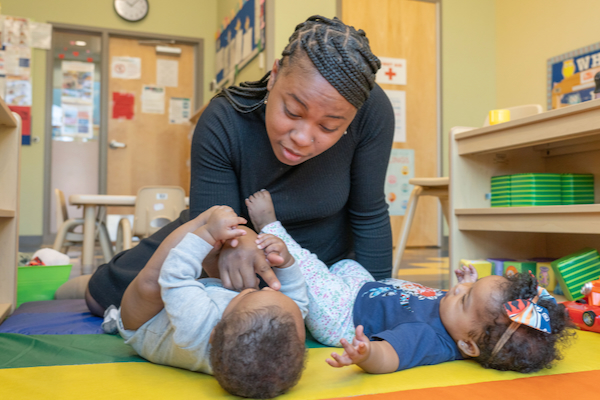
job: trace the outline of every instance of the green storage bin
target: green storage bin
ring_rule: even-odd
[[[594,204],[594,178],[593,174],[561,174],[561,190],[562,204],[566,205],[581,204]]]
[[[561,175],[548,173],[526,173],[524,174],[517,174],[511,175],[511,197],[510,201],[512,207],[519,206],[537,206],[562,205],[561,196]]]
[[[580,291],[583,285],[590,281],[600,279],[600,257],[596,249],[586,248],[578,252],[571,254],[552,262],[551,264],[561,288],[566,298],[571,301],[577,300],[583,298],[583,296]]]
[[[64,265],[60,266],[32,266],[18,267],[17,288],[17,307],[24,302],[50,300],[54,299],[54,295],[57,289],[69,279],[72,265]]]
[[[491,207],[511,207],[510,198],[510,194],[511,182],[510,175],[504,175],[500,176],[495,176],[491,178]]]

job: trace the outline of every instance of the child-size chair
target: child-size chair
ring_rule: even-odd
[[[448,223],[449,204],[448,206],[449,187],[450,181],[449,177],[416,177],[409,180],[409,184],[414,185],[413,190],[410,195],[400,229],[393,263],[392,278],[396,278],[399,270],[401,261],[407,242],[419,197],[424,196],[434,196],[439,198],[441,203],[442,213]],[[510,118],[513,120],[541,113],[543,110],[540,104],[530,104],[506,108],[510,111]],[[475,128],[455,127],[450,130],[450,138],[457,133]],[[485,118],[483,126],[489,126],[489,115]]]
[[[73,231],[79,226],[84,225],[84,218],[69,218],[64,194],[61,189],[55,188],[56,214],[56,218],[58,230],[53,246],[54,250],[67,254],[69,246],[82,245],[83,241],[83,233],[78,233]],[[113,255],[112,247],[107,229],[104,223],[104,216],[105,210],[103,206],[100,210],[96,219],[95,234],[95,240],[100,242],[105,262],[109,262]]]
[[[137,194],[135,206],[133,228],[128,218],[122,218],[119,222],[117,233],[116,248],[117,253],[124,250],[130,249],[133,245],[132,237],[135,236],[141,239],[151,235],[170,222],[178,218],[180,213],[186,208],[185,201],[185,193],[182,187],[174,186],[147,186],[139,189]]]

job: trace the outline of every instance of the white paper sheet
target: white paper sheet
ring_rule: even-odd
[[[407,64],[405,59],[383,57],[379,57],[382,66],[376,75],[376,82],[382,84],[407,85]]]
[[[62,84],[62,103],[85,104],[91,105],[93,102],[94,64],[85,62],[73,61],[63,61],[61,65],[63,79]]]
[[[30,21],[31,43],[31,47],[48,50],[51,48],[52,26],[51,24],[35,22]]]
[[[249,29],[246,33],[243,34],[243,48],[242,59],[246,60],[251,54],[252,50],[253,29]]]
[[[178,70],[179,62],[175,60],[157,59],[156,85],[166,87],[178,87]]]
[[[30,80],[24,79],[17,77],[8,77],[6,81],[6,93],[5,102],[9,105],[27,106],[31,106],[32,102],[32,91],[31,84]]]
[[[0,97],[3,99],[5,99],[6,93],[6,76],[4,75],[0,75]]]
[[[112,57],[111,68],[111,77],[121,79],[141,79],[141,58],[135,57],[118,57],[114,56],[116,57]]]
[[[169,124],[190,124],[189,119],[191,116],[190,109],[191,111],[191,104],[189,98],[170,98],[169,115]]]
[[[384,90],[390,100],[394,111],[395,123],[394,142],[406,142],[406,92],[397,90]]]
[[[93,110],[92,106],[75,104],[63,104],[62,105],[63,116],[62,127],[62,134],[68,136],[75,136],[93,138],[93,125],[92,127]]]
[[[5,71],[7,75],[12,75],[16,76],[20,75],[20,71],[19,62],[20,54],[18,46],[9,45],[5,45],[4,56],[4,65]]]
[[[151,85],[144,85],[142,90],[141,101],[141,113],[161,114],[165,114],[165,88]]]

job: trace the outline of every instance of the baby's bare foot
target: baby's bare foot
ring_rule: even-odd
[[[248,209],[249,215],[252,223],[257,232],[261,231],[263,227],[277,220],[275,214],[273,203],[270,194],[267,190],[262,190],[255,193],[245,200],[246,205]]]

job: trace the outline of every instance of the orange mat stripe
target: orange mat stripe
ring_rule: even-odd
[[[349,399],[368,400],[417,399],[427,399],[442,398],[446,400],[483,399],[487,400],[530,399],[553,399],[560,398],[591,399],[600,397],[600,390],[597,385],[600,380],[600,370],[546,376],[540,376],[516,379],[509,381],[496,381],[454,386],[418,389],[387,393],[337,398],[332,400]]]

